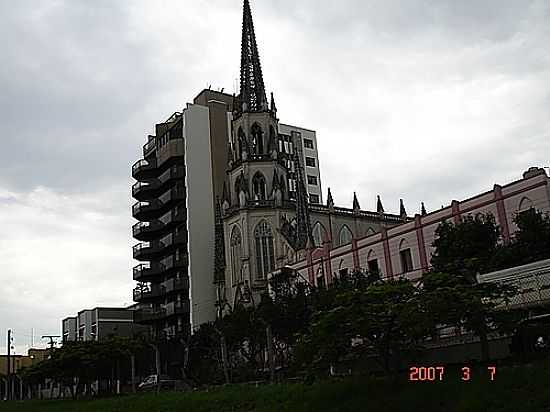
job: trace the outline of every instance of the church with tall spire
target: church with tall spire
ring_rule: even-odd
[[[222,206],[223,216],[224,250],[217,249],[216,255],[226,257],[225,279],[217,283],[218,307],[229,309],[239,305],[255,304],[266,290],[268,277],[275,270],[318,251],[352,242],[355,238],[403,222],[399,215],[361,211],[355,193],[351,209],[334,206],[330,190],[327,205],[321,204],[320,175],[316,135],[312,130],[279,123],[273,92],[268,105],[267,94],[249,0],[244,0],[242,28],[240,90],[234,100],[228,146],[227,174]],[[323,268],[313,276],[323,283],[329,282],[332,275],[332,268]]]
[[[131,210],[136,221],[131,232],[138,242],[133,249],[133,256],[138,262],[133,271],[133,278],[137,283],[133,296],[136,304],[135,321],[150,326],[151,337],[156,340],[182,340],[201,324],[212,321],[239,306],[257,304],[266,291],[270,274],[278,269],[304,259],[314,261],[338,247],[355,242],[360,238],[410,220],[403,204],[399,214],[386,213],[379,199],[376,211],[363,211],[355,194],[345,201],[350,207],[337,206],[329,188],[324,204],[316,132],[310,128],[300,127],[280,122],[279,116],[286,108],[277,107],[274,93],[266,89],[250,2],[245,0],[243,5],[239,93],[231,94],[209,88],[202,91],[186,106],[155,126],[153,135],[149,135],[143,148],[143,157],[132,166],[132,176],[137,181],[131,188],[136,201]],[[310,281],[317,285],[328,284],[341,270],[341,264],[321,264],[309,273]]]

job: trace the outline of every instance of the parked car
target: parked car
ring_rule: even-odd
[[[166,375],[160,375],[160,381],[160,383],[158,379],[159,375],[151,375],[145,378],[138,386],[138,390],[143,391],[149,391],[156,390],[160,386],[160,390],[174,389],[177,381],[170,379],[170,377]]]

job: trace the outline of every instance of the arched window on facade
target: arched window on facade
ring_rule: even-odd
[[[531,199],[527,197],[523,197],[520,202],[519,205],[518,209],[518,213],[521,213],[526,211],[532,208],[533,207],[533,203]]]
[[[256,258],[257,280],[265,280],[268,273],[272,272],[275,268],[274,251],[274,244],[273,233],[270,225],[264,220],[257,225],[254,233],[255,241],[255,252]]]
[[[321,247],[323,243],[327,240],[327,235],[326,230],[323,225],[319,222],[318,222],[313,226],[312,233],[316,248],[317,247]]]
[[[254,123],[251,129],[251,138],[255,154],[263,154],[264,152],[263,132],[259,124],[258,123]]]
[[[232,231],[230,241],[230,251],[232,276],[232,280],[233,284],[236,284],[243,281],[241,269],[242,267],[242,239],[240,230],[238,226],[235,226]]]
[[[237,139],[238,157],[240,159],[242,159],[243,146],[245,143],[245,141],[246,137],[242,128],[240,127],[239,127],[237,135],[238,135]]]
[[[350,243],[352,240],[353,236],[351,231],[347,225],[344,225],[341,229],[339,233],[339,241],[338,246],[341,246]]]
[[[253,188],[253,192],[254,200],[265,200],[266,198],[266,184],[264,176],[259,172],[257,172],[254,176],[252,182]]]
[[[380,268],[379,264],[378,259],[375,252],[372,249],[368,252],[367,257],[367,269],[370,274],[379,274],[380,272]]]
[[[412,252],[410,248],[406,239],[402,239],[399,245],[399,253],[400,257],[401,269],[403,274],[414,271],[412,256]]]

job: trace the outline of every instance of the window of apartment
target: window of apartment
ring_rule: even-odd
[[[367,262],[368,272],[372,274],[375,273],[379,273],[379,270],[378,259],[372,259]]]
[[[306,157],[306,166],[313,167],[317,166],[316,165],[315,158],[310,157]]]
[[[410,248],[400,251],[400,256],[402,271],[404,273],[410,272],[413,270],[413,266],[411,250]]]
[[[320,200],[319,195],[314,194],[310,194],[309,197],[310,203],[319,204],[320,202]]]
[[[315,176],[308,175],[307,177],[307,181],[309,185],[316,185],[318,184],[317,177]]]
[[[304,139],[304,147],[307,148],[312,149],[314,148],[313,144],[313,140],[305,138]]]

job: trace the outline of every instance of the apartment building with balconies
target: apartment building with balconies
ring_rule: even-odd
[[[226,170],[228,137],[230,133],[230,119],[234,96],[210,90],[204,90],[181,112],[175,113],[166,121],[156,125],[154,136],[149,136],[143,148],[143,157],[132,166],[132,175],[137,182],[132,186],[132,196],[137,200],[132,209],[133,217],[139,221],[132,228],[133,237],[139,242],[133,247],[133,258],[140,262],[133,268],[133,279],[138,282],[133,294],[134,301],[138,302],[139,308],[134,314],[135,322],[149,325],[153,339],[160,340],[188,336],[192,327],[215,319],[214,256],[214,224],[216,200],[221,198]]]

